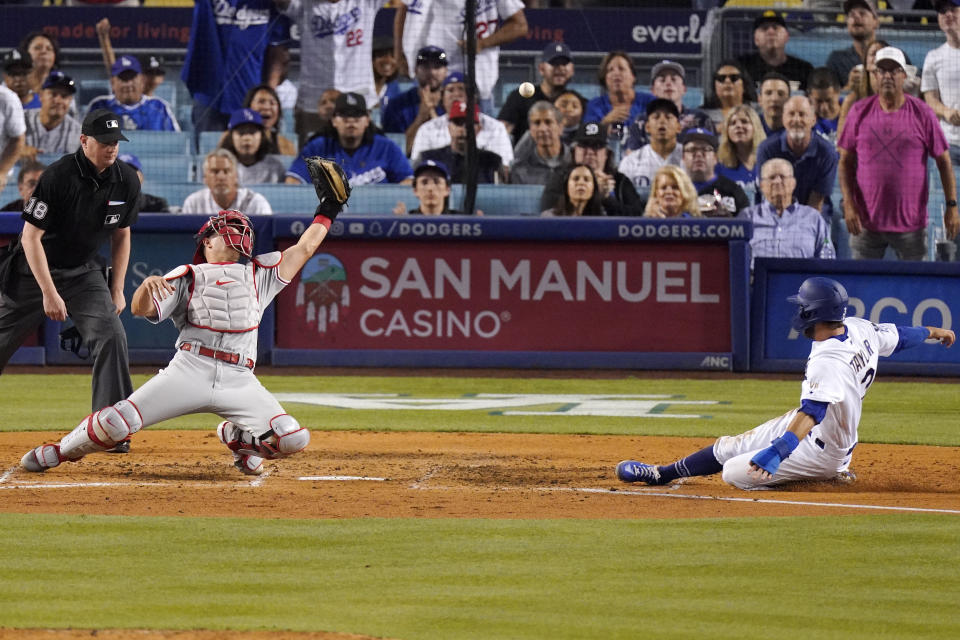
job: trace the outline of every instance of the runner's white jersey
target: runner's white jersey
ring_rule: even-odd
[[[846,330],[843,335],[812,343],[802,387],[801,400],[811,400],[829,403],[825,417],[811,432],[812,437],[818,438],[834,453],[846,452],[857,443],[857,432],[862,409],[862,400],[876,375],[879,356],[890,356],[900,341],[899,331],[894,324],[876,324],[860,318],[847,318],[844,322]]]
[[[256,326],[246,329],[249,322],[243,317],[239,330],[231,329],[218,330],[210,327],[210,323],[200,327],[202,315],[196,313],[197,299],[203,297],[203,292],[196,290],[197,283],[206,282],[206,286],[227,289],[233,287],[246,286],[253,289],[246,293],[259,303],[259,319],[275,296],[289,283],[281,279],[277,269],[282,259],[280,251],[255,256],[248,264],[232,263],[210,265],[222,268],[222,273],[214,273],[202,278],[195,277],[193,265],[182,265],[165,274],[164,278],[177,289],[163,300],[152,297],[158,316],[147,320],[158,324],[169,317],[180,332],[176,344],[177,348],[184,342],[198,343],[209,348],[239,354],[256,362],[258,332]],[[246,272],[252,272],[252,277],[245,277]],[[220,297],[212,294],[211,298]]]
[[[372,63],[373,30],[376,13],[384,4],[383,0],[343,0],[333,3],[326,0],[292,0],[284,13],[300,26],[301,68],[298,90],[297,107],[314,114],[323,91],[334,88],[342,92],[355,92],[364,96],[368,107],[377,103]]]
[[[420,46],[434,45],[444,49],[448,57],[448,70],[465,72],[465,61],[463,52],[457,41],[464,40],[465,4],[462,0],[429,0],[429,15]],[[525,8],[522,0],[477,0],[476,19],[477,38],[488,37],[498,29],[500,21],[504,21]],[[479,52],[476,57],[475,66],[477,87],[480,97],[486,99],[490,98],[498,77],[499,47],[493,47]]]

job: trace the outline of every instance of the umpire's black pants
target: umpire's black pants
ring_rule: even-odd
[[[130,376],[126,336],[121,323],[115,312],[115,307],[100,266],[92,262],[84,266],[68,269],[50,269],[58,293],[64,301],[69,315],[80,333],[94,360],[92,387],[92,410],[97,410],[126,398],[134,391]],[[13,276],[5,295],[0,295],[0,372],[28,335],[40,326],[45,317],[41,289],[21,258],[21,267]]]

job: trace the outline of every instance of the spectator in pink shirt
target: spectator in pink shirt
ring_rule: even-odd
[[[947,205],[943,220],[947,236],[953,240],[960,228],[956,187],[946,139],[932,109],[919,99],[904,93],[905,59],[902,51],[893,47],[886,47],[876,52],[873,84],[879,88],[878,94],[858,101],[850,111],[838,143],[840,151],[839,171],[844,200],[844,218],[850,235],[853,256],[858,259],[881,259],[888,245],[894,249],[901,260],[923,260],[927,253],[926,235],[928,190],[926,165],[928,155],[934,158],[939,172]]]

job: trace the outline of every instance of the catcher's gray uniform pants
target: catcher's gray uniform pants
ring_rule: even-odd
[[[170,363],[129,397],[129,401],[137,407],[142,419],[143,427],[186,414],[208,412],[216,414],[255,435],[260,435],[269,430],[271,419],[285,413],[281,405],[259,381],[250,369],[211,358],[184,351],[178,351]]]
[[[58,292],[65,304],[69,315],[78,329],[94,360],[92,386],[92,411],[117,403],[131,394],[133,390],[129,369],[126,335],[118,317],[100,265],[92,263],[71,269],[51,269],[51,274]],[[44,319],[42,293],[32,273],[23,273],[21,269],[12,279],[9,295],[0,295],[0,372],[29,334],[40,326]]]
[[[830,480],[849,468],[852,451],[836,451],[827,445],[822,447],[817,444],[816,427],[781,464],[775,474],[767,480],[759,480],[749,475],[751,458],[758,452],[768,447],[775,438],[783,435],[796,413],[795,409],[737,436],[725,436],[718,439],[713,448],[715,457],[723,466],[723,481],[741,489],[755,489],[771,487],[791,482],[806,480]]]

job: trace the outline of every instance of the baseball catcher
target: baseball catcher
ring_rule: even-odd
[[[127,398],[88,415],[58,443],[42,445],[26,453],[20,463],[27,471],[42,472],[65,461],[76,461],[88,454],[107,450],[144,427],[185,414],[211,411],[224,419],[217,427],[218,438],[232,452],[235,466],[244,474],[259,475],[263,460],[282,458],[302,450],[309,444],[309,432],[296,421],[259,382],[253,373],[257,352],[257,331],[263,312],[275,296],[292,280],[325,239],[331,224],[346,203],[351,190],[343,171],[335,162],[314,156],[306,160],[320,202],[313,222],[294,245],[282,252],[272,252],[253,256],[254,234],[249,218],[237,210],[220,211],[199,229],[192,264],[178,266],[164,276],[148,276],[134,293],[131,312],[156,324],[169,317],[179,329],[175,355],[168,366]]]
[[[875,324],[862,318],[847,318],[848,293],[841,283],[825,277],[811,277],[804,282],[796,295],[787,300],[796,307],[792,326],[813,341],[803,380],[799,407],[739,435],[719,437],[713,444],[670,465],[657,466],[630,460],[620,462],[615,471],[620,481],[662,485],[683,477],[709,475],[722,472],[724,482],[741,489],[767,488],[798,481],[837,480],[849,482],[855,479],[849,468],[853,452],[858,440],[858,427],[862,409],[862,400],[875,378],[879,356],[888,356],[932,338],[948,348],[956,341],[954,332],[944,328],[899,326],[887,323]]]

